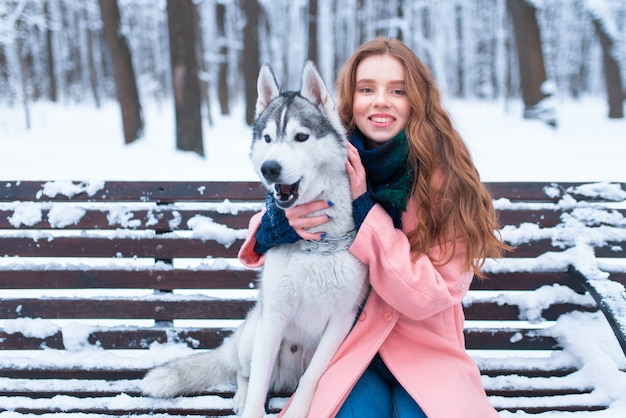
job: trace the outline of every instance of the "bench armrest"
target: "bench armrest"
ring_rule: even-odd
[[[621,283],[608,279],[590,279],[583,274],[573,266],[568,267],[569,274],[585,288],[597,303],[610,325],[625,355],[626,355],[626,290]]]

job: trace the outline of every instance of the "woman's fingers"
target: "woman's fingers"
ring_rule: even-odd
[[[309,229],[312,228],[317,227],[327,222],[331,218],[325,214],[312,215],[312,213],[325,209],[331,206],[332,202],[322,200],[318,200],[290,208],[285,210],[285,214],[291,227],[295,230],[298,235],[304,239],[309,240],[319,240],[325,237],[324,232],[310,232]]]
[[[366,173],[357,149],[352,144],[348,143],[348,159],[346,163],[346,170],[348,174],[350,182],[350,187],[352,200],[356,199],[367,191]]]

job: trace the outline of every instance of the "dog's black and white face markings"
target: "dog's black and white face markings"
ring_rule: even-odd
[[[256,106],[256,118],[253,129],[253,140],[251,152],[251,158],[260,177],[267,188],[273,192],[278,206],[284,209],[294,206],[313,180],[307,177],[324,170],[319,164],[320,158],[311,158],[311,153],[340,152],[344,146],[341,126],[339,130],[328,117],[327,107],[334,105],[321,78],[311,63],[307,63],[303,72],[303,86],[300,92],[281,92],[269,66],[262,66],[257,85],[259,95]],[[318,141],[330,137],[334,137],[330,142],[335,144],[320,146]]]

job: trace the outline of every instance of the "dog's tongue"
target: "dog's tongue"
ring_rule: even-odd
[[[292,193],[292,189],[291,185],[286,185],[282,184],[278,186],[278,188],[280,195],[280,200],[285,201],[286,201],[290,198]]]
[[[280,184],[279,187],[280,193],[283,195],[289,195],[291,192],[291,185]]]
[[[284,208],[291,206],[297,198],[298,194],[298,189],[299,181],[294,184],[275,184],[274,186],[276,194],[276,197],[280,206]]]

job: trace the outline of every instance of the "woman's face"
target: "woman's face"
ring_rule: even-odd
[[[405,81],[405,70],[401,63],[389,55],[374,55],[363,59],[356,68],[356,83],[353,104],[353,116],[356,126],[368,140],[370,147],[376,147],[388,141],[394,137],[406,127],[411,113],[411,108],[407,97]]]

